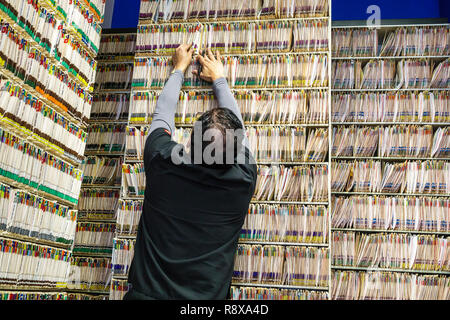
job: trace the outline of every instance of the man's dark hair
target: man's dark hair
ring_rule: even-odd
[[[214,138],[210,141],[203,141],[203,138],[208,130],[213,129],[217,130],[222,134],[223,140],[223,153],[221,157],[223,159],[222,163],[216,163],[219,164],[226,164],[226,151],[232,149],[227,149],[227,143],[229,143],[227,137],[227,130],[242,132],[244,128],[241,122],[235,114],[230,110],[226,108],[214,108],[202,114],[197,120],[194,126],[194,129],[191,134],[191,155],[194,160],[195,141],[201,141],[202,145],[201,148],[196,149],[202,152],[203,155],[205,148],[214,142]],[[234,158],[235,160],[238,153],[238,147],[242,145],[243,136],[240,134],[234,134],[233,144]],[[201,125],[201,137],[195,137],[196,133],[200,133],[200,130],[194,130],[197,126]],[[203,156],[202,158],[202,163],[204,163]],[[215,156],[213,151],[213,156]]]

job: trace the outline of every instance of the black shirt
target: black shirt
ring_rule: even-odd
[[[187,164],[175,165],[171,160],[171,153],[176,143],[172,141],[169,131],[159,128],[152,132],[146,142],[144,157],[146,176],[146,187],[143,213],[139,224],[134,256],[129,275],[129,282],[141,298],[156,299],[226,299],[233,271],[234,259],[238,240],[256,184],[257,168],[255,164],[236,164],[225,167],[211,167]],[[246,163],[250,163],[250,154],[246,148]]]

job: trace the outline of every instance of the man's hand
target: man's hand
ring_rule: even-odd
[[[219,51],[216,51],[216,56],[214,56],[212,52],[209,48],[205,57],[198,55],[196,58],[202,66],[202,70],[200,75],[200,78],[208,82],[213,82],[218,79],[224,76],[224,68],[223,64],[221,60],[221,56]],[[193,74],[198,75],[198,71],[193,69]]]
[[[175,53],[173,56],[173,62],[174,70],[179,70],[183,72],[184,73],[190,64],[191,64],[194,51],[192,44],[190,45],[182,44],[177,48]]]

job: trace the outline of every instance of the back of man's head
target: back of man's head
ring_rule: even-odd
[[[214,108],[202,114],[195,123],[191,136],[191,154],[194,164],[216,165],[231,164],[235,163],[238,152],[242,152],[242,143],[245,132],[242,123],[232,111],[226,108]]]

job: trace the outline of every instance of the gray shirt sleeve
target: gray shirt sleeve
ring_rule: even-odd
[[[218,102],[218,106],[221,108],[226,108],[231,110],[237,117],[241,122],[245,130],[244,122],[236,100],[233,95],[225,78],[223,77],[214,81],[213,86],[213,90],[216,98]],[[249,144],[248,139],[246,135],[244,135],[243,145],[249,149]]]
[[[179,100],[180,92],[181,88],[184,78],[184,74],[180,70],[176,70],[169,78],[169,79],[165,85],[163,90],[157,101],[155,111],[153,115],[153,120],[151,125],[149,134],[150,134],[157,129],[162,128],[166,129],[172,133],[174,132],[175,128],[175,115]]]
[[[225,78],[223,77],[214,81],[213,86],[213,90],[216,98],[218,102],[219,107],[224,108],[230,109],[238,118],[241,122],[243,126],[244,124],[241,113],[239,109],[236,101],[231,91]]]

